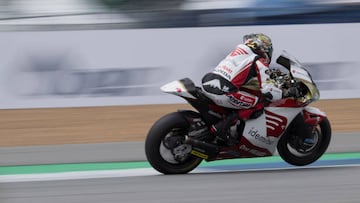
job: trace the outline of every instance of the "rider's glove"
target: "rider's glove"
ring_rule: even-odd
[[[265,101],[266,102],[270,103],[273,98],[273,95],[269,92],[268,92],[264,94],[263,93],[263,97]]]
[[[291,87],[289,88],[285,90],[284,89],[283,96],[284,97],[293,97],[297,98],[300,97],[300,92],[297,87]]]

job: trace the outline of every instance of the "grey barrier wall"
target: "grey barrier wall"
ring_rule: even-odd
[[[272,25],[188,28],[156,29],[87,30],[69,31],[44,31],[0,32],[0,39],[0,105],[0,109],[23,108],[94,106],[141,104],[182,103],[182,99],[161,93],[158,87],[172,80],[189,77],[197,84],[203,74],[209,71],[241,41],[243,33],[262,32],[272,37],[274,48],[274,58],[278,57],[284,49],[297,58],[307,66],[320,90],[322,99],[345,98],[358,98],[360,94],[360,82],[357,78],[360,72],[360,59],[356,54],[360,45],[360,40],[355,33],[360,33],[360,23],[343,23],[339,24]],[[273,62],[272,67],[275,68],[279,66]]]

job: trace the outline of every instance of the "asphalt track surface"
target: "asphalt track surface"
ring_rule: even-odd
[[[209,202],[277,202],[290,202],[295,203],[299,202],[356,203],[360,202],[360,149],[357,153],[357,137],[348,143],[352,148],[353,153],[335,153],[341,144],[333,143],[327,154],[314,164],[304,167],[296,167],[285,164],[278,156],[258,159],[241,159],[216,162],[204,163],[196,170],[189,174],[183,175],[162,175],[150,168],[146,161],[130,162],[107,162],[95,164],[84,163],[41,165],[34,166],[30,165],[8,167],[4,166],[0,167],[0,203],[49,203],[72,202],[76,203],[109,202]]]
[[[208,166],[204,165],[192,173],[184,175],[162,175],[149,168],[135,170],[135,174],[128,173],[132,170],[125,170],[123,175],[93,178],[79,177],[73,179],[43,180],[28,181],[24,180],[13,181],[2,179],[0,181],[0,202],[5,203],[35,202],[40,203],[51,202],[55,203],[66,202],[152,202],[253,202],[327,202],[332,203],[339,202],[354,203],[360,201],[360,154],[346,154],[337,158],[336,155],[330,155],[330,158],[322,160],[313,165],[305,167],[295,167],[287,165],[278,160],[274,160],[243,164],[238,163]],[[250,166],[255,167],[249,170]]]
[[[83,162],[87,163],[98,162],[117,162],[138,161],[142,161],[146,160],[144,149],[144,142],[113,142],[111,143],[85,144],[50,145],[48,146],[37,146],[15,147],[0,147],[0,166],[17,165],[49,164],[70,163],[78,163]],[[360,152],[360,133],[334,133],[327,152]]]

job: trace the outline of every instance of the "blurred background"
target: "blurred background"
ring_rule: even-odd
[[[203,75],[213,69],[221,59],[241,41],[243,34],[254,32],[264,32],[272,38],[274,46],[274,59],[285,49],[308,67],[322,94],[322,99],[347,98],[360,98],[360,81],[355,78],[360,70],[353,68],[360,65],[360,61],[356,53],[360,43],[358,36],[360,32],[360,0],[51,0],[0,0],[0,93],[0,108],[69,107],[172,103],[182,103],[183,99],[161,93],[159,87],[172,80],[189,77],[198,83]],[[272,67],[276,67],[276,63],[272,62]],[[339,39],[347,41],[338,43]]]
[[[342,99],[335,103],[325,101],[319,105],[330,117],[335,130],[350,131],[359,131],[360,71],[360,59],[358,55],[360,44],[360,0],[0,0],[0,133],[2,140],[1,146],[23,146],[121,142],[126,141],[143,141],[148,130],[157,118],[168,112],[178,109],[177,104],[184,104],[183,99],[161,92],[159,87],[173,80],[189,77],[197,83],[204,74],[212,70],[242,39],[242,35],[254,32],[263,32],[271,37],[274,45],[274,60],[283,49],[298,58],[309,70],[320,90],[322,100],[331,100]],[[91,156],[84,152],[62,156],[50,157],[40,163],[56,162],[83,161]],[[9,162],[14,164],[35,163],[23,153],[14,152],[22,159],[18,160],[9,155]],[[108,159],[108,154],[101,159],[94,158],[86,161],[93,162]],[[117,161],[119,153],[112,153],[114,149],[109,149]],[[99,145],[89,146],[91,152]],[[75,155],[77,160],[68,160]],[[277,68],[276,63],[272,62],[272,67]],[[42,160],[35,155],[37,162]],[[145,155],[141,150],[140,157]],[[67,151],[60,147],[59,151]],[[144,148],[139,145],[137,149]]]
[[[360,0],[354,0],[243,0],[124,0],[54,0],[50,1],[42,0],[0,0],[0,23],[2,30],[25,29],[95,29],[99,28],[103,29],[120,28],[152,28],[175,27],[190,27],[211,26],[285,24],[354,22],[358,21],[360,14]]]
[[[356,132],[333,137],[338,144],[330,150],[340,152],[359,151],[360,76],[360,0],[0,0],[0,166],[15,166],[27,164],[84,163],[145,160],[143,142],[148,131],[156,120],[167,113],[188,107],[181,98],[161,92],[159,87],[173,80],[189,77],[196,82],[209,71],[241,41],[244,34],[262,31],[271,37],[274,45],[274,60],[283,49],[298,58],[309,70],[320,91],[321,99],[316,105],[330,117],[333,133]],[[134,182],[108,178],[115,182],[95,181],[78,182],[72,181],[51,182],[20,184],[0,184],[0,202],[82,202],[92,202],[117,201],[112,196],[141,198],[152,203],[165,196],[172,201],[175,190],[184,188],[163,188],[153,189],[163,178],[156,176],[157,181],[146,180],[150,185],[142,186],[143,176]],[[273,179],[264,178],[267,172],[254,173],[255,187],[245,184],[245,190],[251,197],[240,195],[237,184],[232,197],[227,182],[221,200],[242,198],[248,200],[259,193],[265,201],[276,201],[285,187],[293,189],[286,197],[304,202],[308,199],[317,202],[322,198],[359,202],[359,184],[347,180],[359,178],[351,170],[305,170],[292,187],[287,179],[274,187]],[[306,180],[317,176],[316,171],[323,173],[339,171],[333,178],[321,179],[315,184]],[[196,176],[189,177],[199,183],[189,188],[208,188],[202,174],[198,182]],[[194,199],[208,202],[210,192],[203,197]],[[272,180],[270,184],[257,185],[264,180]],[[195,190],[201,195],[213,190]],[[221,180],[212,173],[211,181]],[[16,173],[17,169],[9,168],[10,174]],[[179,193],[181,201],[185,193]],[[276,63],[272,62],[272,67],[277,68]],[[279,189],[274,192],[268,188]],[[230,174],[234,180],[234,173]]]

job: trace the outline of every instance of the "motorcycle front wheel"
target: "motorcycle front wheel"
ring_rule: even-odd
[[[329,120],[325,117],[322,121],[316,128],[315,132],[313,134],[313,138],[314,142],[312,145],[304,147],[304,146],[300,144],[302,142],[301,138],[297,137],[292,134],[286,134],[281,137],[278,143],[277,148],[279,154],[282,159],[288,163],[297,166],[302,166],[310,164],[314,162],[320,158],[324,154],[328,147],[330,143],[331,137],[331,128]]]
[[[191,155],[192,146],[184,143],[185,137],[188,133],[189,124],[182,115],[178,112],[174,112],[166,115],[161,118],[153,125],[148,134],[145,141],[145,151],[146,157],[151,166],[159,172],[165,174],[184,174],[189,172],[196,168],[200,164],[202,160],[201,158]]]

